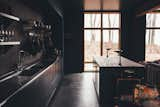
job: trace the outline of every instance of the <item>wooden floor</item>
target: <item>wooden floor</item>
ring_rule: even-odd
[[[78,74],[74,74],[66,76],[65,76],[59,89],[56,95],[51,101],[49,105],[49,107],[99,107],[99,105],[95,89],[93,83],[93,74],[91,73],[80,73]]]

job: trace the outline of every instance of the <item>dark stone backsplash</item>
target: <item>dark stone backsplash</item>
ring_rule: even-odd
[[[17,69],[19,63],[20,51],[24,51],[22,58],[23,57],[21,64],[23,66],[29,65],[41,60],[45,62],[46,64],[51,58],[52,62],[54,60],[56,56],[54,48],[53,40],[48,38],[45,38],[43,37],[44,40],[39,40],[39,38],[35,37],[30,37],[24,30],[23,26],[23,22],[19,22],[8,19],[1,16],[0,17],[0,30],[10,31],[14,31],[15,33],[11,39],[9,40],[14,41],[20,41],[20,45],[6,46],[0,46],[0,77],[5,74]],[[17,0],[11,0],[13,1],[7,0],[2,0],[1,2],[0,0],[0,4],[4,4],[3,5],[0,9],[1,12],[4,12],[8,14],[14,15],[18,17],[23,21],[27,21],[29,20],[36,21],[40,21],[42,20],[42,16],[38,13],[26,5],[25,5],[21,2]],[[53,45],[49,45],[49,43],[51,44]],[[51,35],[48,36],[52,36],[52,33]]]

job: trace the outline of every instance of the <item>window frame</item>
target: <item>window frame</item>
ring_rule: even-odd
[[[104,42],[103,37],[103,31],[106,30],[118,30],[119,34],[118,47],[120,50],[121,46],[121,32],[120,34],[121,30],[121,13],[118,11],[83,11],[83,20],[85,20],[85,14],[100,14],[101,16],[101,24],[100,28],[87,27],[87,29],[84,25],[86,24],[84,22],[83,26],[83,30],[82,28],[83,32],[83,53],[84,51],[83,56],[83,62],[85,67],[85,64],[91,63],[95,63],[91,61],[85,61],[85,49],[84,42],[85,44],[84,37],[85,35],[84,34],[85,30],[100,30],[101,31],[101,35],[100,48],[100,54],[102,57],[103,53],[103,40]],[[113,27],[111,28],[103,27],[103,14],[119,14],[119,27]],[[85,68],[84,66],[83,68]]]
[[[147,32],[147,30],[160,30],[160,26],[159,27],[147,27],[147,25],[146,25],[145,32]],[[147,14],[160,14],[160,11],[152,11],[152,12],[149,12],[146,14],[147,15]],[[146,55],[147,53],[146,53],[146,34],[145,34],[145,61],[148,61],[146,60]],[[146,22],[147,22],[147,18],[146,18]],[[146,17],[147,17],[147,16]],[[157,60],[158,60],[158,59]]]

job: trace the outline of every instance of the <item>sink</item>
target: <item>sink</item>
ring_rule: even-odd
[[[22,73],[20,74],[20,76],[31,76],[37,73],[37,72],[39,72],[44,66],[40,64],[35,64],[34,66],[31,67],[28,67],[22,71]],[[29,69],[28,69],[29,68]]]

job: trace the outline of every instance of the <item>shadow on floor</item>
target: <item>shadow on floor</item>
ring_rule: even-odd
[[[51,101],[48,107],[99,107],[99,105],[95,89],[93,83],[93,74],[95,73],[80,73],[78,74],[73,74],[65,76],[59,89],[56,95]]]

